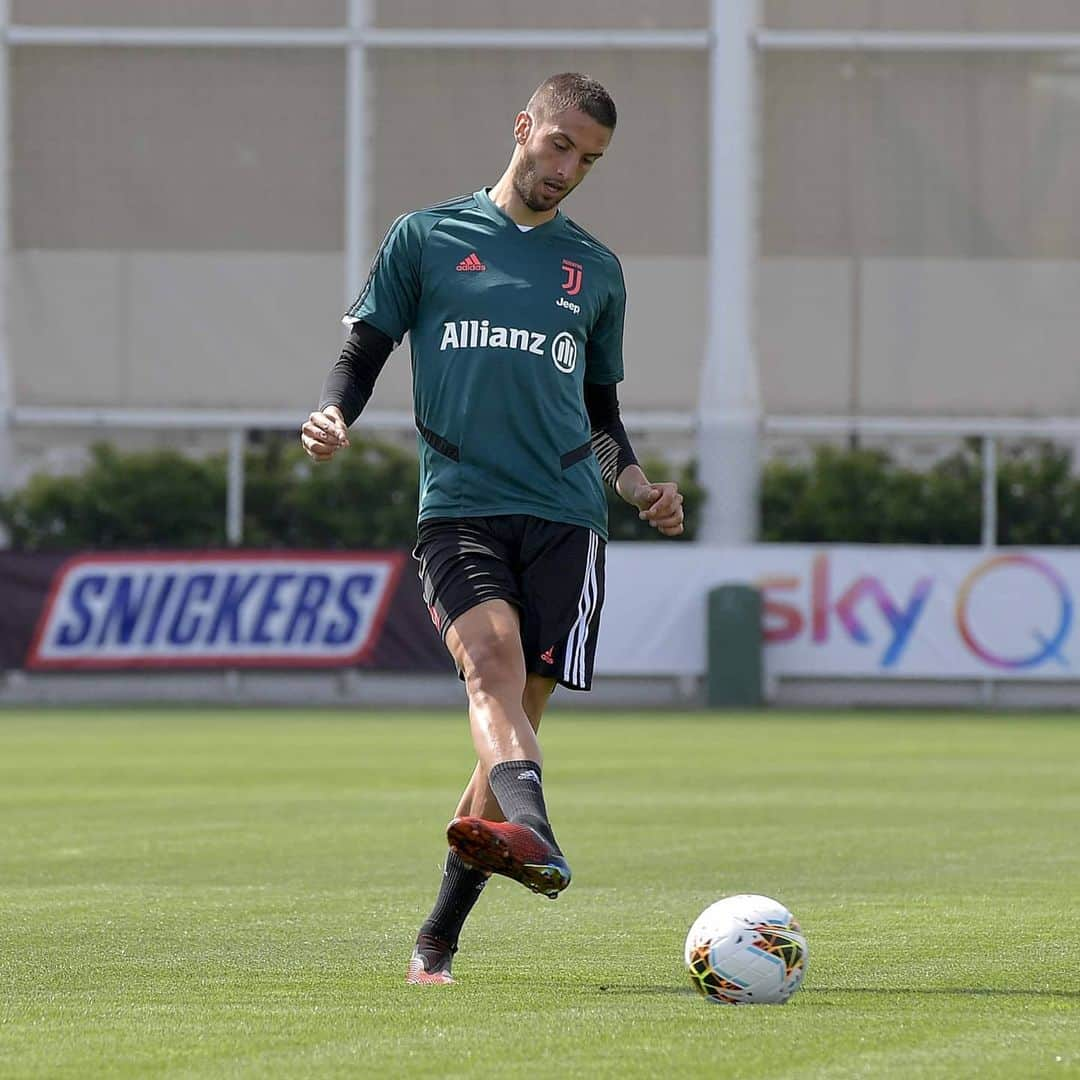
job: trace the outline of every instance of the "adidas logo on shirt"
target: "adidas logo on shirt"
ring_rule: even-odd
[[[457,271],[467,272],[468,271],[477,272],[484,271],[488,268],[479,258],[475,252],[471,252],[467,257],[457,264]]]

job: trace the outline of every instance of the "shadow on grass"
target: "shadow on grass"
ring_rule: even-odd
[[[1005,997],[1056,998],[1080,1000],[1080,990],[1040,990],[1025,988],[930,987],[920,988],[909,987],[893,988],[885,987],[875,988],[871,987],[811,986],[802,988],[802,994],[857,994],[906,996]]]
[[[926,997],[944,996],[949,997],[979,997],[1067,999],[1080,1001],[1080,990],[1040,990],[1024,988],[932,987],[921,988],[907,987],[896,988],[879,987],[810,986],[802,988],[800,995],[835,994],[848,994]],[[673,985],[605,985],[595,987],[598,992],[608,995],[631,996],[680,996],[696,998],[700,996],[691,986],[682,987]]]
[[[595,987],[599,992],[610,995],[641,996],[659,995],[699,997],[700,995],[689,985],[683,987],[672,985],[646,985],[642,986],[628,985],[605,985]]]

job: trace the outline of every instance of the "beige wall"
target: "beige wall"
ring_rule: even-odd
[[[833,255],[857,252],[869,255],[992,258],[1080,259],[1080,73],[1062,58],[883,56],[855,61],[842,55],[796,55],[771,56],[764,65],[763,122],[763,251],[768,255]]]
[[[762,0],[765,26],[784,29],[850,29],[1044,31],[1080,30],[1080,10],[1074,0]],[[374,0],[376,24],[387,26],[630,28],[658,27],[675,29],[704,27],[708,20],[708,0],[548,0],[543,5],[530,0]],[[11,0],[12,21],[33,24],[176,26],[331,26],[344,24],[348,0],[176,0]]]
[[[540,82],[551,73],[566,69],[588,71],[610,90],[619,111],[618,127],[608,152],[564,205],[568,214],[624,256],[704,254],[707,193],[704,181],[707,155],[706,60],[702,53],[566,53],[482,52],[483,79],[477,79],[478,55],[465,51],[390,51],[376,54],[374,101],[379,125],[374,166],[374,231],[378,236],[405,208],[420,207],[496,182],[512,152],[514,117]]]
[[[766,26],[780,29],[836,29],[923,31],[959,31],[972,30],[1000,32],[1080,31],[1080,6],[1073,0],[763,0]]]
[[[545,0],[544,4],[529,0],[385,0],[376,0],[376,22],[381,25],[410,27],[501,28],[655,28],[676,29],[701,28],[707,26],[709,0],[583,0]]]
[[[94,25],[175,26],[321,27],[342,25],[345,20],[348,0],[10,0],[12,21],[17,23],[55,25]]]
[[[19,47],[13,50],[11,341],[18,404],[270,408],[306,411],[338,349],[343,293],[345,55],[338,50],[89,49]],[[782,55],[762,63],[761,262],[757,279],[759,356],[764,407],[768,413],[1059,414],[1080,410],[1074,351],[1080,328],[1080,76],[1062,58]],[[494,182],[510,154],[513,116],[545,74],[573,68],[588,70],[613,90],[621,120],[610,151],[565,209],[622,255],[629,285],[626,408],[690,411],[695,407],[705,324],[708,126],[706,58],[703,54],[398,50],[372,53],[369,235],[374,245],[398,213]],[[763,0],[768,26],[834,28],[1080,30],[1080,3],[1061,0]],[[706,25],[707,0],[553,0],[545,6],[511,0],[379,0],[374,11],[380,25],[693,27]],[[346,0],[14,0],[13,18],[20,22],[270,26],[343,24]],[[402,350],[387,368],[371,406],[408,408],[408,361]]]
[[[326,254],[52,251],[19,253],[12,259],[10,337],[16,358],[16,400],[22,404],[218,408],[307,408],[318,393],[323,376],[341,348],[340,317],[343,307],[340,256]]]
[[[305,412],[311,405],[340,344],[341,258],[325,254],[86,252],[22,252],[13,259],[11,341],[16,356],[39,361],[16,364],[16,398],[22,404],[266,408]],[[870,413],[974,416],[999,413],[1060,416],[1080,413],[1080,381],[1075,378],[1075,343],[1080,337],[1080,263],[1047,261],[867,259],[857,279],[850,259],[769,258],[760,266],[758,338],[763,396],[771,413],[834,414],[856,409]],[[704,257],[627,257],[625,264],[629,295],[624,406],[634,410],[690,410],[696,398],[704,340],[706,263]],[[379,381],[371,408],[409,410],[410,404],[408,349],[396,351]]]
[[[994,414],[1067,416],[1080,414],[1080,381],[1077,377],[1076,350],[1080,332],[1080,263],[1049,262],[922,260],[868,260],[864,275],[864,365],[862,379],[862,407],[868,412],[901,412],[976,415]]]
[[[12,159],[13,241],[19,249],[337,251],[343,245],[344,99],[345,60],[342,52],[315,49],[229,50],[23,47],[13,50]]]
[[[672,29],[704,27],[708,20],[708,0],[584,0],[547,0],[543,5],[530,0],[371,0],[376,25],[408,27],[453,27],[668,28]],[[129,0],[12,0],[12,21],[31,24],[177,26],[341,26],[345,21],[348,0]]]
[[[1080,414],[1080,381],[1076,377],[1075,351],[1080,329],[1080,263],[1016,260],[864,259],[858,274],[852,260],[817,258],[772,258],[763,260],[759,277],[759,351],[764,398],[771,413],[836,414],[853,410],[873,414],[928,416],[955,415],[1066,416]]]
[[[852,323],[851,268],[848,260],[817,258],[772,258],[761,261],[757,283],[759,319],[757,340],[762,398],[769,412],[834,414],[848,412],[852,379]]]
[[[340,255],[241,253],[65,252],[21,252],[12,259],[12,350],[18,358],[40,357],[40,362],[16,364],[16,400],[23,404],[146,407],[242,408],[295,410],[299,418],[311,407],[341,345],[342,263]],[[630,258],[625,264],[629,292],[634,299],[628,316],[625,401],[628,408],[679,409],[695,398],[704,319],[703,258]],[[397,350],[381,376],[370,408],[411,410],[408,347]],[[680,350],[673,365],[673,340]]]

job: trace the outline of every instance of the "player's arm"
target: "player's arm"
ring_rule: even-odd
[[[320,462],[329,460],[338,449],[349,446],[347,430],[360,414],[370,398],[377,378],[394,346],[392,339],[364,321],[353,322],[339,358],[326,377],[317,410],[311,413],[301,430],[301,443],[312,460]]]
[[[591,429],[591,440],[604,481],[611,485],[622,498],[639,509],[639,516],[666,536],[677,536],[683,532],[683,498],[674,482],[651,483],[639,465],[621,418],[615,383],[599,384],[585,382],[584,398]]]
[[[337,450],[349,445],[347,430],[369,400],[376,379],[394,346],[400,342],[415,321],[421,289],[420,268],[425,229],[423,221],[417,214],[403,214],[391,227],[377,252],[363,290],[342,319],[351,330],[340,357],[326,379],[318,408],[301,427],[301,443],[310,457],[319,462],[329,460]]]

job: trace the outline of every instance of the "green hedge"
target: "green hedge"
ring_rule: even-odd
[[[962,449],[924,472],[901,468],[885,451],[820,448],[810,463],[795,466],[775,461],[764,468],[762,480],[762,540],[792,542],[844,542],[913,544],[977,544],[981,542],[982,468],[978,441],[970,440]],[[998,514],[997,542],[1004,545],[1080,545],[1080,479],[1073,475],[1071,453],[1052,444],[1034,444],[1002,452],[996,479]]]
[[[979,544],[981,537],[981,462],[978,444],[973,441],[925,472],[902,468],[885,451],[822,449],[806,464],[769,463],[762,472],[762,541],[939,544]],[[0,501],[0,518],[17,550],[207,547],[225,545],[226,463],[223,455],[195,461],[176,452],[122,453],[98,444],[86,471],[78,476],[35,476],[24,489]],[[301,548],[410,547],[414,540],[418,478],[414,454],[378,440],[353,436],[353,447],[328,465],[314,466],[292,442],[273,437],[246,454],[245,546]],[[1048,443],[1002,452],[997,478],[998,542],[1007,545],[1080,545],[1080,479],[1074,476],[1070,452]],[[692,467],[676,470],[648,461],[645,468],[654,479],[677,479],[686,496],[687,540],[695,537],[704,496]],[[657,540],[659,535],[639,520],[634,510],[609,491],[612,540]]]
[[[203,547],[224,543],[225,470],[223,460],[201,463],[167,451],[123,455],[105,444],[94,446],[90,465],[81,475],[56,477],[43,474],[33,476],[25,488],[0,501],[0,520],[9,532],[13,548],[24,550],[103,549],[133,547]]]
[[[90,466],[79,476],[35,475],[24,489],[0,500],[0,522],[7,528],[14,548],[20,550],[216,547],[225,545],[226,463],[223,454],[196,461],[174,451],[122,453],[102,443],[92,448]],[[404,548],[414,544],[418,483],[416,456],[393,445],[353,435],[351,449],[326,465],[315,466],[298,447],[275,437],[247,453],[244,501],[244,544],[249,547],[326,548]],[[610,492],[612,539],[659,539],[658,534],[638,519],[635,511]],[[654,479],[678,479],[686,497],[688,528],[684,538],[692,538],[702,494],[690,468],[671,476],[665,466],[646,465]]]

